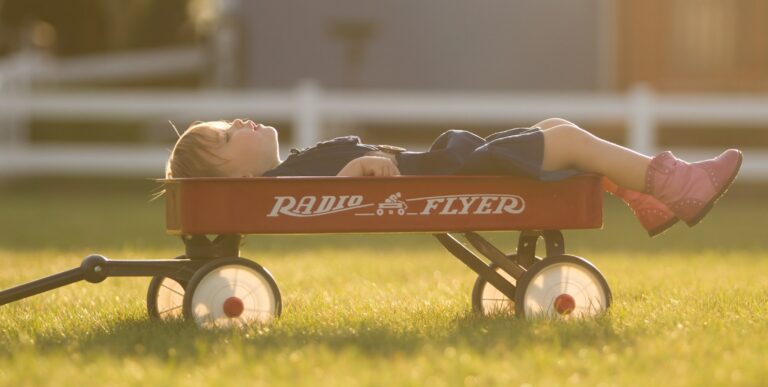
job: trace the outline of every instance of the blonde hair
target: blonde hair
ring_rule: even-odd
[[[213,128],[229,124],[225,121],[216,121],[206,122],[196,121],[190,125],[183,134],[179,134],[172,122],[171,125],[179,136],[170,154],[165,167],[165,178],[212,177],[225,177],[228,175],[219,167],[228,160],[216,154],[213,149],[222,145],[220,131]],[[151,202],[165,194],[164,183],[158,191],[152,195]]]
[[[179,137],[172,151],[166,164],[165,173],[165,178],[206,177],[222,177],[227,176],[220,167],[226,160],[215,153],[212,149],[221,146],[220,133],[211,127],[223,122],[217,121],[213,122],[195,122]]]

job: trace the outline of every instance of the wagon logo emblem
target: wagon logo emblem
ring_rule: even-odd
[[[310,217],[319,216],[342,212],[353,211],[355,216],[423,216],[488,215],[519,214],[525,210],[525,201],[521,196],[502,194],[466,194],[433,196],[404,199],[400,192],[395,192],[387,197],[383,202],[373,202],[365,203],[363,195],[343,195],[303,196],[299,198],[292,196],[274,196],[275,202],[267,217],[277,217],[283,215],[294,217]]]
[[[383,203],[379,203],[376,211],[376,215],[381,216],[385,214],[391,215],[396,213],[398,215],[404,215],[408,206],[405,202],[400,200],[401,196],[401,192],[397,192],[389,196]]]

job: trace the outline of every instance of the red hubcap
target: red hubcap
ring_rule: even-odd
[[[223,305],[223,309],[224,313],[227,317],[234,318],[239,317],[243,313],[244,309],[244,305],[241,299],[233,296],[226,299]]]
[[[571,295],[567,294],[561,294],[555,298],[554,302],[554,306],[557,313],[563,315],[571,313],[575,308],[575,300]]]

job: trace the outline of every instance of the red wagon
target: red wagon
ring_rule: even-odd
[[[240,257],[240,241],[247,234],[373,233],[390,232],[431,232],[445,248],[478,274],[472,297],[473,309],[482,314],[512,312],[519,316],[572,317],[592,316],[605,311],[611,304],[611,292],[606,280],[596,267],[583,258],[566,254],[561,230],[598,228],[602,226],[602,192],[599,175],[582,175],[557,182],[540,182],[525,178],[502,176],[416,176],[343,178],[335,177],[201,178],[166,180],[166,226],[168,234],[179,235],[185,245],[185,254],[170,260],[116,261],[97,255],[88,256],[78,268],[0,292],[0,305],[81,280],[99,282],[110,276],[152,276],[147,298],[149,314],[155,318],[186,317],[202,325],[226,325],[268,321],[281,313],[280,290],[269,271],[252,261]],[[517,251],[505,254],[475,232],[520,230]],[[535,253],[539,237],[545,241],[545,253],[542,258]]]

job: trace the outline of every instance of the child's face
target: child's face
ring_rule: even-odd
[[[277,132],[274,127],[257,124],[250,120],[235,119],[231,122],[212,122],[207,125],[221,133],[219,142],[221,146],[212,150],[219,156],[227,160],[221,167],[228,176],[235,177],[249,177],[260,176],[265,172],[275,167],[280,163]]]

